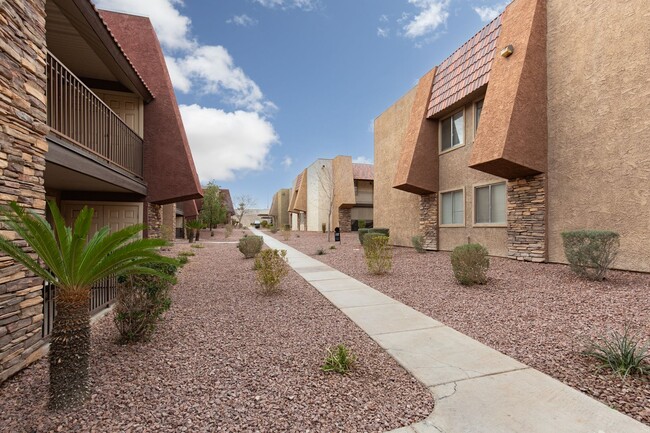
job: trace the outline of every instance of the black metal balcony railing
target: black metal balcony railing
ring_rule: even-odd
[[[90,315],[92,315],[110,306],[115,300],[117,293],[117,280],[115,276],[111,276],[101,280],[91,288],[91,296],[89,306]],[[51,334],[56,314],[56,286],[50,282],[45,281],[43,284],[43,312],[44,316],[43,321],[42,336],[45,337]]]
[[[109,107],[52,54],[48,52],[47,59],[47,123],[56,134],[102,158],[107,162],[120,167],[141,178],[143,174],[143,139],[134,131]]]

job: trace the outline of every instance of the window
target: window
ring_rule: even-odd
[[[499,183],[475,188],[475,223],[480,224],[505,224],[506,220],[506,183]]]
[[[448,118],[441,121],[441,152],[463,144],[464,142],[464,126],[463,111],[461,111]]]
[[[464,224],[464,195],[463,190],[457,190],[455,191],[446,192],[441,194],[441,225],[456,224]]]
[[[484,100],[480,100],[475,103],[475,124],[474,128],[475,134],[478,129],[480,119]]]

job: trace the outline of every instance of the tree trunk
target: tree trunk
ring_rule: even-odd
[[[200,229],[196,229],[195,240],[197,242],[199,241],[200,233]]]
[[[194,233],[193,229],[188,228],[187,231],[187,236],[189,243],[193,243],[194,239]]]
[[[54,322],[49,355],[50,373],[49,396],[49,408],[53,410],[67,409],[81,406],[90,396],[89,381],[90,335],[90,323],[89,302],[90,292],[89,288],[68,291],[72,292],[67,294],[65,289],[60,288],[56,300],[56,308],[57,314]]]

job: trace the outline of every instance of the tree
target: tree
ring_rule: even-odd
[[[223,204],[219,186],[212,181],[211,181],[203,191],[203,203],[199,217],[205,226],[209,227],[212,236],[214,235],[213,228],[219,224],[224,222],[226,215],[226,210],[224,204]]]
[[[330,242],[331,236],[331,225],[334,201],[334,181],[331,168],[323,164],[319,173],[318,178],[321,189],[325,197],[328,214],[327,231],[327,241]]]
[[[236,210],[236,214],[238,225],[241,226],[241,222],[246,211],[256,205],[255,200],[249,195],[244,195],[237,197],[238,206]]]
[[[50,201],[49,206],[53,218],[54,228],[41,216],[23,209],[16,202],[0,210],[5,224],[27,242],[39,258],[35,258],[7,239],[0,235],[0,249],[38,276],[57,286],[56,305],[57,314],[53,327],[49,357],[50,379],[49,392],[50,396],[49,405],[50,409],[64,409],[79,406],[89,397],[90,317],[89,309],[91,288],[97,281],[111,275],[136,273],[163,276],[160,272],[144,265],[158,262],[175,263],[173,259],[161,257],[155,250],[168,242],[161,239],[138,239],[138,234],[144,229],[144,225],[134,225],[112,233],[105,226],[88,239],[92,222],[93,210],[86,207],[80,212],[72,227],[67,227],[55,203]]]

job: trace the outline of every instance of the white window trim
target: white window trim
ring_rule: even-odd
[[[447,116],[438,120],[438,145],[439,155],[444,154],[460,148],[465,146],[466,142],[466,114],[465,105],[459,109],[455,111]],[[442,122],[461,112],[463,113],[463,141],[457,145],[444,150],[442,150]]]
[[[507,228],[508,209],[507,190],[507,180],[502,180],[500,181],[494,181],[479,183],[472,185],[473,196],[472,209],[472,226],[478,228]],[[476,196],[476,189],[492,185],[497,185],[499,184],[505,184],[506,187],[505,216],[506,221],[503,223],[476,223],[476,207],[477,203]]]
[[[466,227],[466,209],[467,205],[466,200],[466,195],[465,186],[439,191],[438,196],[438,222],[440,228],[453,228]],[[442,195],[446,193],[453,192],[461,191],[463,198],[463,224],[442,224]]]

